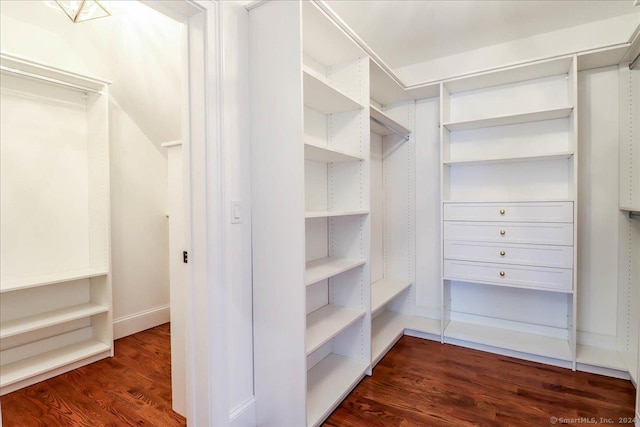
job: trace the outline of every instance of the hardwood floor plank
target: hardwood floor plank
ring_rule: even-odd
[[[376,367],[372,376],[364,379],[326,421],[325,426],[475,426],[550,426],[551,417],[570,419],[589,419],[634,417],[635,390],[630,381],[622,380],[540,364],[436,342],[404,336]]]

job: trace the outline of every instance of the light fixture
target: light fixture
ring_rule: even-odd
[[[55,2],[69,18],[74,23],[110,16],[111,14],[99,1],[95,0],[55,0]]]

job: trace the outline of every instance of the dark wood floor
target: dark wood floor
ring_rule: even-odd
[[[405,336],[396,345],[375,368],[371,377],[365,378],[323,425],[337,427],[360,426],[374,427],[409,426],[549,426],[553,424],[576,425],[605,425],[633,425],[635,390],[630,382],[592,374],[568,370]]]
[[[374,370],[374,375],[363,380],[326,422],[326,426],[408,427],[413,426],[551,426],[551,417],[577,420],[567,425],[585,425],[592,419],[603,425],[601,416],[620,426],[620,418],[633,418],[634,392],[631,382],[539,364],[404,336]],[[171,410],[169,324],[115,341],[116,356],[4,396],[1,399],[3,427],[65,426],[185,426],[185,419]]]
[[[62,426],[186,426],[185,419],[171,410],[170,347],[169,323],[119,340],[115,341],[115,356],[1,397],[3,427]]]

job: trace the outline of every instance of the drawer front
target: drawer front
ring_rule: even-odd
[[[444,278],[450,280],[459,280],[503,286],[570,292],[572,291],[573,275],[573,269],[537,267],[522,266],[503,264],[481,263],[452,260],[444,260]]]
[[[485,203],[461,203],[452,202],[444,204],[444,220],[453,221],[480,221],[519,222],[544,222],[573,223],[573,202],[509,202],[501,203],[497,202]]]
[[[573,246],[526,245],[507,243],[494,243],[455,241],[445,240],[444,245],[444,259],[511,264],[564,268],[573,268]]]
[[[565,223],[512,223],[444,221],[444,240],[520,243],[573,246],[573,224]]]

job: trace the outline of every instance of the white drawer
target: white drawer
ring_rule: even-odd
[[[568,202],[507,202],[503,203],[497,202],[465,202],[448,202],[444,204],[444,220],[455,221],[489,221],[512,222],[546,222],[573,223],[573,202]]]
[[[573,246],[573,224],[565,223],[512,223],[444,221],[444,240],[497,242],[514,243],[520,243]]]
[[[456,280],[504,286],[568,292],[572,292],[573,274],[573,269],[536,267],[502,264],[482,263],[452,260],[444,260],[444,278],[448,280]]]
[[[445,240],[444,245],[444,259],[499,263],[564,268],[573,268],[573,247],[569,246],[547,245],[527,245],[508,243],[495,243],[456,241]]]

